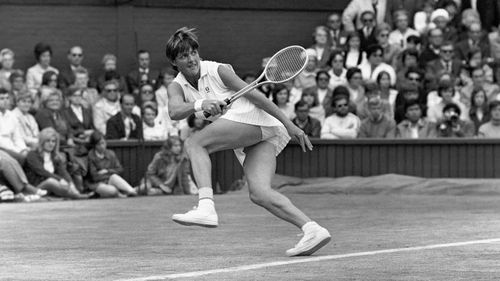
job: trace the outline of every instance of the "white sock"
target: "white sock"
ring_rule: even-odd
[[[319,226],[316,222],[312,221],[308,221],[310,222],[305,223],[301,228],[304,233],[310,232],[313,229]]]
[[[210,187],[202,187],[198,189],[199,200],[198,204],[198,208],[207,209],[212,209],[214,208],[213,189]]]

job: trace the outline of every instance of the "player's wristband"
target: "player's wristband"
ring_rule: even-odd
[[[204,110],[202,108],[202,104],[205,99],[198,99],[200,100],[196,100],[194,103],[194,109],[196,112]]]

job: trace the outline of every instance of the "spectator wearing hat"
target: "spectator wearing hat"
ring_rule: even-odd
[[[360,66],[361,72],[362,72],[363,80],[367,81],[371,81],[375,82],[377,77],[380,72],[385,71],[390,75],[391,79],[391,85],[396,85],[396,75],[395,71],[393,67],[383,62],[384,50],[380,45],[372,45],[366,50],[368,61]]]
[[[17,120],[17,124],[21,135],[25,143],[28,148],[33,149],[37,147],[38,143],[39,132],[39,128],[37,123],[33,115],[29,113],[32,107],[33,101],[32,95],[28,91],[24,91],[24,92],[17,95],[16,100],[16,107],[12,110],[12,114],[14,115]]]
[[[443,36],[444,41],[457,42],[458,38],[458,32],[455,26],[451,22],[451,18],[449,12],[445,9],[441,8],[433,11],[430,18],[431,23],[429,26],[430,29],[437,28],[442,29],[444,38]]]

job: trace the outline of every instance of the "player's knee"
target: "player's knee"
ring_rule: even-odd
[[[200,142],[196,139],[198,138],[190,137],[186,139],[184,143],[184,149],[188,155],[195,149],[199,148],[200,146]]]
[[[250,200],[255,204],[261,206],[266,206],[272,203],[271,202],[271,201],[268,196],[267,198],[263,192],[252,192],[252,190],[249,194]]]

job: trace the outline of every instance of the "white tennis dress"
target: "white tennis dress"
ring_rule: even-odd
[[[277,156],[288,142],[290,138],[286,130],[281,122],[263,110],[257,107],[247,99],[242,97],[233,102],[232,104],[223,115],[213,117],[205,118],[202,111],[195,114],[199,118],[207,119],[213,121],[220,118],[242,123],[260,126],[262,131],[262,140],[272,143],[275,147]],[[218,67],[223,64],[211,61],[200,61],[200,77],[198,81],[198,89],[195,89],[180,72],[173,81],[177,83],[182,87],[185,97],[188,102],[193,102],[200,99],[210,99],[223,100],[231,95],[235,92],[224,85],[218,73]],[[234,150],[241,164],[244,159],[243,148]]]

